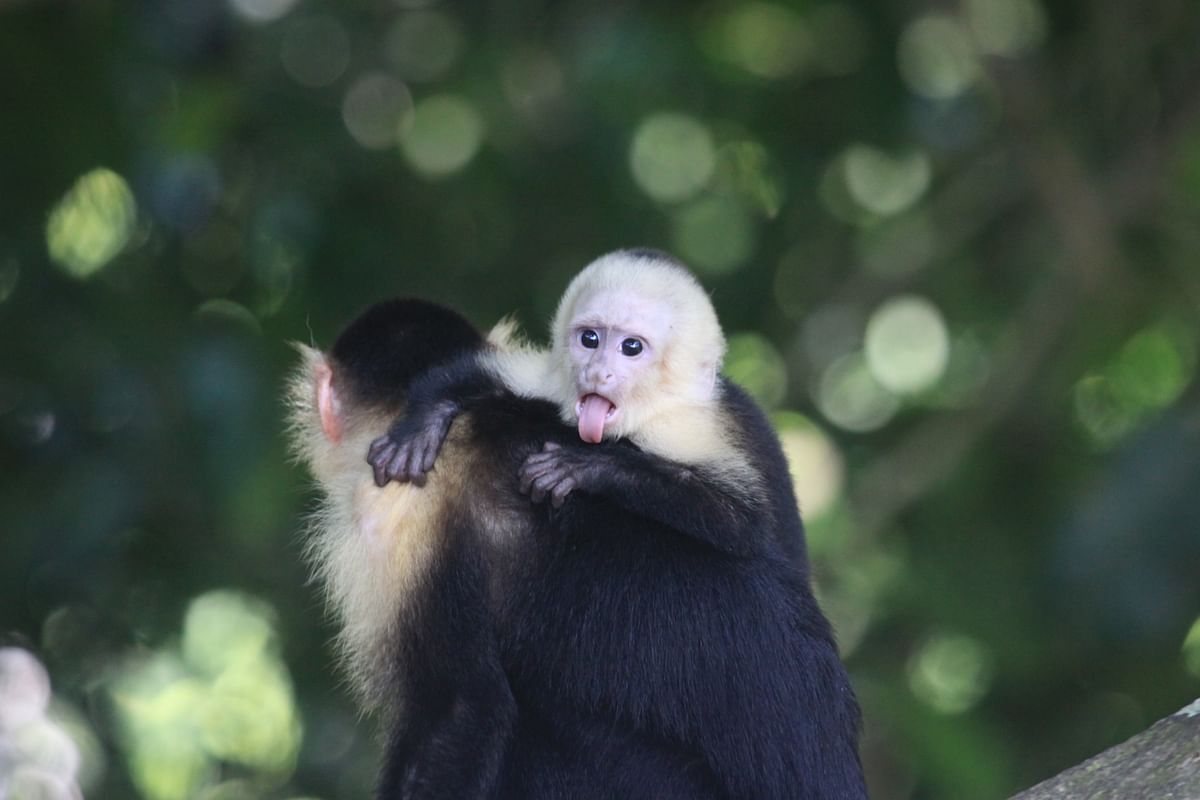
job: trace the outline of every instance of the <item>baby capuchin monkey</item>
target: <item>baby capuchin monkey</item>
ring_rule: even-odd
[[[856,746],[860,714],[828,625],[811,592],[803,532],[786,460],[766,416],[741,389],[717,374],[726,346],[714,309],[701,286],[683,265],[658,251],[630,250],[608,254],[586,267],[569,286],[554,317],[550,350],[527,348],[500,334],[498,347],[478,350],[433,368],[413,382],[406,413],[367,449],[377,486],[386,487],[436,479],[443,469],[442,447],[452,441],[457,418],[518,399],[551,403],[573,436],[546,436],[520,461],[516,485],[542,514],[522,540],[520,564],[496,605],[499,658],[521,713],[505,774],[517,797],[686,797],[859,798],[867,796]],[[620,794],[606,794],[571,776],[628,774]],[[671,775],[694,782],[687,788],[645,792],[649,775]],[[543,782],[556,768],[566,783]],[[546,790],[549,785],[572,787],[566,794]]]
[[[554,402],[564,423],[577,427],[579,440],[588,443],[623,441],[637,448],[561,448],[551,442],[520,467],[521,489],[539,503],[548,497],[557,508],[573,490],[604,491],[628,508],[700,538],[729,554],[782,550],[808,574],[803,530],[785,457],[766,418],[742,390],[717,375],[727,345],[708,295],[685,266],[665,253],[648,249],[615,251],[592,262],[568,285],[551,326],[551,348],[543,351],[514,342],[511,326],[499,325],[495,334],[503,346],[480,352],[422,377],[413,387],[412,412],[371,444],[368,454],[377,485],[423,481],[456,414],[503,392]],[[640,463],[648,464],[648,474],[628,472]]]

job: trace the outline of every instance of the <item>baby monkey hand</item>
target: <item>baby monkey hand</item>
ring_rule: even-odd
[[[567,496],[575,489],[587,489],[589,484],[604,470],[603,457],[594,447],[584,452],[579,448],[565,448],[556,443],[546,442],[541,451],[528,456],[519,470],[520,492],[530,495],[532,502],[539,503],[549,497],[553,506],[557,508],[562,506]]]
[[[373,440],[368,450],[367,461],[372,466],[376,485],[382,487],[392,480],[402,483],[410,482],[417,486],[424,486],[427,474],[433,467],[441,447],[458,410],[454,402],[442,402],[422,411],[414,411],[398,422],[384,435]]]

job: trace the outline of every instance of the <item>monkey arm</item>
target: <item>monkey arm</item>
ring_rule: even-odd
[[[499,396],[503,387],[480,363],[477,355],[472,354],[442,367],[432,369],[414,382],[408,396],[406,413],[393,423],[386,434],[371,442],[366,459],[372,465],[376,485],[382,487],[392,480],[424,485],[426,473],[433,468],[442,445],[455,418],[470,404]]]
[[[564,446],[550,442],[539,452],[528,457],[520,469],[520,489],[538,503],[549,497],[555,507],[561,506],[570,492],[577,490],[605,497],[623,510],[652,520],[690,538],[699,540],[728,555],[747,556],[760,555],[773,544],[773,539],[768,533],[772,523],[769,508],[750,493],[705,473],[702,469],[669,461],[629,446],[614,443]]]

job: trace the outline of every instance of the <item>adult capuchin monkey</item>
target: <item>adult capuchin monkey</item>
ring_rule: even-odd
[[[575,435],[547,434],[521,462],[507,491],[528,493],[539,511],[530,530],[519,534],[493,602],[499,659],[520,712],[502,779],[504,797],[678,797],[863,798],[866,793],[857,751],[858,708],[826,620],[812,595],[799,515],[784,455],[764,415],[740,389],[717,375],[725,344],[711,301],[684,266],[657,251],[635,250],[613,253],[590,264],[568,287],[554,320],[549,352],[511,345],[477,350],[431,370],[413,383],[407,413],[368,448],[377,486],[437,479],[459,415],[475,416],[524,398],[552,402]],[[656,791],[645,789],[654,774],[692,781]],[[597,779],[627,776],[618,794]],[[478,490],[469,477],[459,490],[470,496]],[[487,484],[502,494],[502,481]]]
[[[395,484],[378,489],[361,459],[368,442],[404,408],[412,380],[430,368],[484,348],[484,339],[465,319],[450,310],[418,300],[390,300],[371,307],[342,331],[328,354],[298,344],[302,359],[288,386],[292,449],[311,471],[323,496],[310,521],[308,553],[340,625],[339,650],[363,708],[381,713],[388,736],[378,792],[382,798],[464,798],[493,796],[516,717],[516,706],[501,668],[487,590],[489,545],[501,540],[505,522],[504,497],[492,494],[485,468],[471,459],[478,451],[449,438],[438,476],[423,489]],[[526,402],[510,426],[514,435],[537,439],[556,427],[552,413]],[[507,479],[518,463],[491,452],[486,457]],[[505,421],[507,410],[497,403],[490,414]],[[473,487],[469,495],[459,490],[466,482]]]

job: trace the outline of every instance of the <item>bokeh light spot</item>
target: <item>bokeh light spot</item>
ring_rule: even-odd
[[[909,686],[914,695],[937,711],[946,714],[956,714],[964,712],[976,705],[989,688],[992,676],[991,659],[983,645],[973,638],[961,635],[940,634],[929,638],[914,654],[908,665]]]
[[[288,13],[298,0],[229,0],[230,5],[238,15],[252,22],[259,23],[264,23],[276,20]]]
[[[278,655],[274,610],[258,599],[233,591],[215,591],[196,598],[190,603],[185,619],[181,655],[169,646],[148,657],[138,657],[119,673],[110,688],[119,719],[131,776],[145,797],[158,800],[195,797],[216,783],[222,762],[254,770],[259,778],[273,783],[286,780],[294,767],[302,732],[288,672]]]
[[[906,295],[893,298],[881,305],[871,316],[867,325],[865,340],[865,354],[872,374],[886,389],[899,394],[909,394],[923,391],[933,386],[945,371],[949,356],[949,336],[942,316],[934,304],[918,296]]]
[[[133,233],[136,223],[137,209],[133,194],[125,180],[115,172],[104,168],[97,168],[79,178],[51,212],[46,225],[46,240],[50,258],[72,277],[87,278],[100,270],[125,247]]]
[[[883,216],[892,215],[905,210],[920,198],[928,187],[931,175],[931,168],[927,157],[918,150],[903,156],[894,157],[878,149],[864,145],[853,145],[845,152],[844,165],[846,186],[852,199],[861,207],[875,214]]]
[[[1037,47],[1045,37],[1047,24],[1044,12],[1036,0],[966,0],[965,7],[967,20],[976,41],[984,52],[1009,57],[1019,55]]]
[[[538,48],[525,47],[515,51],[505,62],[502,68],[501,77],[506,95],[514,107],[528,111],[533,110],[558,97],[563,90],[564,78],[562,67],[552,53]]]
[[[36,410],[20,414],[16,420],[15,431],[20,441],[30,446],[38,446],[43,445],[49,441],[53,435],[58,423],[57,417],[54,411],[46,410]]]
[[[1182,652],[1186,669],[1196,678],[1200,678],[1200,617],[1198,617],[1191,627],[1182,645]]]
[[[301,85],[311,88],[318,88],[330,85],[342,75],[350,62],[350,38],[344,27],[333,17],[317,16],[293,21],[289,24],[281,45],[280,58],[288,74]]]
[[[272,774],[287,773],[293,768],[300,741],[301,727],[295,712],[291,682],[285,667],[275,659],[252,658],[230,664],[215,679],[208,702],[201,712],[201,736],[207,751],[223,761],[240,764]]]
[[[842,304],[830,304],[818,308],[805,316],[802,329],[801,340],[804,352],[812,366],[817,369],[824,369],[836,360],[853,352],[861,345],[866,316],[856,305]]]
[[[980,75],[978,60],[970,35],[956,19],[947,15],[933,14],[916,19],[902,32],[898,47],[898,57],[900,73],[910,88],[920,95],[937,100],[951,99],[960,95],[973,85]]]
[[[417,82],[428,82],[441,77],[451,69],[460,56],[465,46],[465,37],[457,20],[450,15],[436,11],[422,11],[403,15],[389,31],[384,45],[386,56],[399,75],[406,80]]]
[[[412,111],[413,101],[407,87],[400,81],[384,73],[374,72],[360,76],[350,87],[343,98],[342,113],[344,124],[351,135],[359,145],[369,149],[384,149],[396,144],[404,117]]]
[[[205,323],[211,323],[218,327],[256,334],[261,334],[261,324],[255,315],[246,307],[234,301],[224,298],[214,298],[199,305],[193,314],[196,320]]]
[[[1084,376],[1075,385],[1073,395],[1076,422],[1093,445],[1102,448],[1109,447],[1137,428],[1144,419],[1154,412],[1172,404],[1191,380],[1195,368],[1196,348],[1186,326],[1164,323],[1149,327],[1132,337],[1102,369]]]
[[[248,261],[255,291],[254,313],[260,316],[271,316],[282,308],[307,261],[309,247],[317,222],[305,197],[297,195],[283,195],[261,204],[249,238]]]
[[[713,276],[723,275],[735,271],[750,259],[757,244],[757,227],[751,213],[737,197],[723,194],[706,196],[692,202],[676,212],[673,221],[673,246],[689,264],[702,273]]]
[[[196,716],[206,703],[207,697],[203,684],[185,676],[176,660],[168,655],[159,655],[123,672],[113,690],[113,696],[120,721],[130,776],[145,797],[155,800],[181,800],[195,795],[198,787],[208,779],[212,764],[197,742]]]
[[[951,339],[949,356],[945,370],[933,392],[922,400],[932,405],[943,407],[963,407],[975,402],[986,386],[991,370],[991,357],[987,348],[976,334],[968,332],[956,335]]]
[[[76,800],[82,797],[77,781],[84,766],[81,750],[68,728],[59,720],[57,711],[52,711],[50,680],[45,668],[31,653],[19,648],[0,648],[0,797],[16,800]],[[101,767],[93,748],[88,754],[91,762],[88,766],[93,778]],[[79,733],[92,745],[96,744],[90,732],[80,729]]]
[[[780,438],[801,510],[808,521],[815,521],[833,506],[841,494],[845,479],[845,467],[843,458],[835,442],[817,425],[805,416],[795,412],[786,411],[772,414],[772,420]]]
[[[716,158],[714,142],[707,128],[692,116],[676,113],[658,113],[643,120],[634,133],[630,151],[630,165],[634,179],[640,188],[659,202],[677,202],[693,196],[705,186],[713,174]]]
[[[439,178],[458,172],[470,162],[482,145],[485,130],[483,118],[471,103],[455,95],[438,95],[418,103],[400,135],[400,146],[403,154],[414,169],[426,177]]]
[[[709,34],[712,47],[719,57],[758,77],[770,79],[782,78],[796,73],[808,62],[813,48],[812,37],[801,16],[785,6],[763,2],[752,2],[738,5],[715,22],[715,29]]]
[[[783,400],[787,389],[788,376],[783,358],[769,341],[759,334],[746,332],[733,335],[729,339],[724,370],[725,375],[747,391],[759,404],[768,409],[776,408]]]
[[[189,666],[202,675],[217,675],[237,662],[256,659],[272,650],[275,620],[273,612],[266,604],[233,591],[215,591],[196,598],[189,606],[185,617],[181,652]]]
[[[51,693],[49,677],[44,668],[32,654],[20,648],[8,647],[0,649],[0,730],[14,730],[43,716],[49,704]]]
[[[1160,325],[1143,330],[1130,339],[1123,347],[1109,369],[1109,374],[1121,395],[1125,397],[1130,405],[1140,409],[1164,408],[1174,402],[1190,379],[1194,347],[1186,347],[1187,339],[1176,336],[1168,325]]]
[[[773,218],[777,216],[783,203],[784,183],[767,149],[757,141],[741,140],[726,144],[720,148],[717,159],[720,185],[731,187],[764,217]]]
[[[565,80],[564,69],[558,58],[549,50],[536,46],[524,45],[515,49],[504,61],[500,76],[506,97],[527,131],[548,144],[561,144],[577,133],[570,100],[564,92]]]
[[[898,399],[877,381],[868,366],[865,358],[859,351],[837,358],[821,374],[816,387],[815,401],[822,414],[840,428],[853,432],[869,432],[881,428],[893,417],[899,407]]]
[[[1109,380],[1104,375],[1090,375],[1078,380],[1073,391],[1073,404],[1076,421],[1093,445],[1103,448],[1112,445],[1135,427],[1136,419],[1133,410],[1124,403],[1123,399]]]
[[[8,259],[0,263],[0,303],[5,302],[12,297],[15,292],[20,279],[20,266],[16,259]]]

